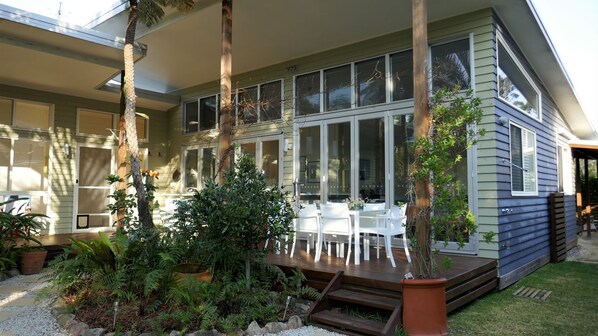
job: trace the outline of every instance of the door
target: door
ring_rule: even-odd
[[[106,177],[114,171],[114,149],[110,147],[96,147],[79,145],[76,152],[77,164],[77,170],[74,195],[75,199],[74,208],[74,227],[73,231],[96,230],[106,228],[111,228],[113,223],[112,217],[107,209],[110,200],[108,197],[112,191],[112,187],[106,183]]]

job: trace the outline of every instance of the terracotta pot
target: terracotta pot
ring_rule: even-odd
[[[203,282],[212,282],[212,274],[208,267],[203,265],[197,264],[181,264],[174,267],[174,275],[177,280],[178,281],[182,280],[186,277],[191,277]]]
[[[401,281],[403,298],[403,326],[405,330],[410,336],[417,335],[448,335],[448,327],[445,294],[445,289],[446,279],[440,278],[438,279],[405,279]]]
[[[44,265],[45,259],[47,255],[47,250],[35,250],[31,251],[20,252],[20,268],[21,274],[27,275],[30,274],[35,274],[39,273],[42,269]]]

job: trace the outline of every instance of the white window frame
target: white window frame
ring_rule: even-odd
[[[181,156],[182,159],[180,163],[181,178],[181,182],[180,186],[182,194],[187,194],[189,189],[201,190],[202,188],[203,174],[202,176],[203,168],[203,149],[212,149],[217,155],[217,147],[209,145],[187,145],[183,146],[182,145]],[[187,187],[186,163],[187,153],[190,150],[198,150],[197,175],[197,187]]]
[[[22,99],[17,99],[9,97],[0,96],[0,98],[12,101],[11,112],[11,122],[8,126],[14,129],[21,130],[33,130],[48,133],[54,126],[54,117],[55,105],[51,103],[48,103],[30,100]],[[16,108],[17,102],[20,102],[32,104],[48,106],[49,109],[48,120],[49,121],[48,128],[30,128],[15,126],[16,112]]]
[[[430,79],[428,84],[430,94],[433,94],[434,90],[433,85],[433,79],[432,48],[436,46],[442,45],[464,40],[468,40],[469,47],[470,67],[470,79],[469,88],[461,88],[461,92],[471,89],[475,91],[475,57],[474,50],[473,33],[470,33],[465,36],[461,35],[448,39],[446,39],[429,44],[428,49],[428,75]]]
[[[556,147],[557,153],[557,158],[556,162],[557,170],[560,174],[557,173],[557,190],[567,195],[571,195],[575,194],[574,184],[573,181],[572,152],[570,146],[563,136],[557,135]],[[563,166],[559,166],[558,157],[560,151]],[[559,175],[563,175],[563,181],[559,180]],[[563,190],[558,189],[561,183],[562,182]]]
[[[496,95],[499,99],[523,114],[532,118],[537,121],[542,122],[542,96],[541,92],[538,88],[535,83],[529,75],[506,41],[499,32],[496,38],[496,65],[497,69],[496,74]],[[535,92],[537,97],[537,115],[532,114],[518,107],[510,102],[499,95],[499,86],[498,69],[500,64],[499,55],[499,48],[503,47],[505,51],[511,59],[511,60],[522,74],[532,88]]]
[[[537,167],[538,157],[537,134],[533,131],[519,124],[510,121],[509,126],[509,152],[510,172],[511,180],[510,187],[512,196],[538,196],[538,187],[539,173]],[[514,169],[519,169],[523,170],[523,165],[520,167],[515,167],[512,161],[511,142],[512,137],[511,130],[511,126],[521,129],[522,144],[523,146],[523,133],[526,132],[534,135],[534,160],[533,164],[535,173],[535,191],[525,191],[525,171],[523,171],[523,191],[517,191],[513,190],[512,179]],[[522,147],[522,152],[524,150]]]
[[[182,107],[183,117],[181,118],[182,128],[182,135],[190,135],[207,132],[210,132],[219,128],[220,101],[220,94],[212,94],[198,97],[194,99],[187,100],[182,103]],[[215,122],[215,126],[211,129],[201,130],[201,99],[212,98],[210,97],[215,97],[216,101]],[[197,102],[198,106],[197,117],[197,131],[187,132],[185,123],[187,112],[186,107],[187,103]]]

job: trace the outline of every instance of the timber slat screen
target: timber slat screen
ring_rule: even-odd
[[[566,246],[566,235],[565,214],[564,193],[552,193],[549,198],[550,200],[550,221],[551,243],[551,262],[556,263],[565,260],[567,251]]]

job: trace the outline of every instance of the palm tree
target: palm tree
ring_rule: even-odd
[[[193,8],[194,0],[129,0],[129,14],[125,34],[124,59],[124,68],[125,72],[124,81],[124,119],[126,127],[126,141],[128,145],[131,168],[131,174],[133,178],[133,184],[137,193],[137,200],[139,217],[142,227],[148,228],[154,226],[148,203],[140,169],[139,148],[135,121],[136,99],[134,77],[134,45],[137,21],[140,21],[148,26],[158,23],[164,15],[163,7],[173,7],[182,12],[186,12]],[[125,138],[121,136],[121,142]],[[123,164],[119,161],[119,167]]]

